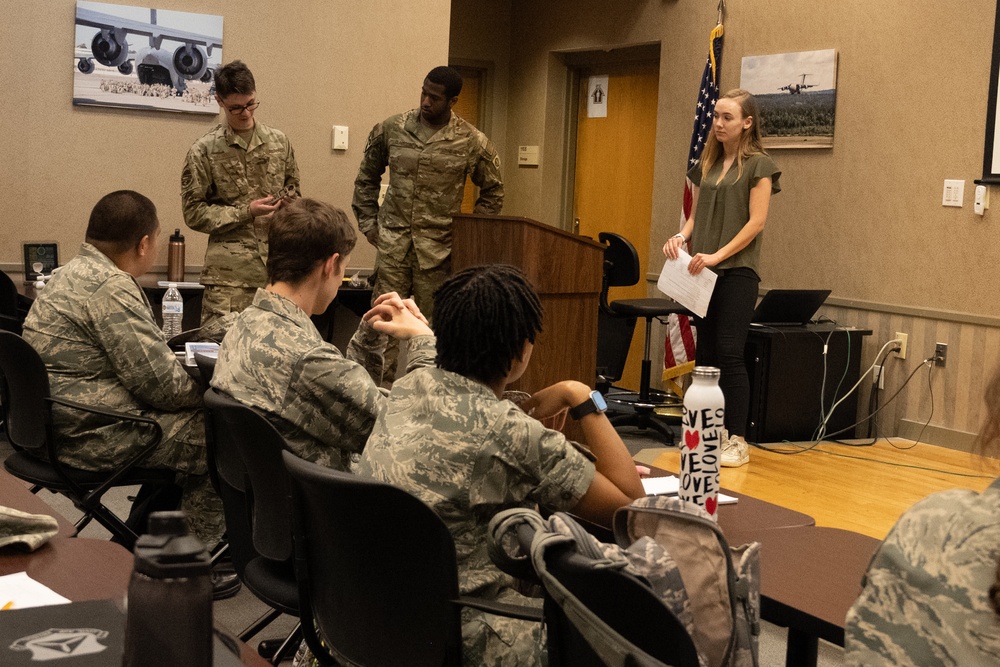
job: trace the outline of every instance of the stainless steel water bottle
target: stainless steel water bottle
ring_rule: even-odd
[[[170,282],[183,282],[185,277],[185,240],[178,227],[174,234],[170,236],[168,247],[168,257],[167,280]]]

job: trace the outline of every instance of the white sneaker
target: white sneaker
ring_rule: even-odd
[[[721,458],[721,465],[724,467],[739,467],[749,463],[749,445],[742,436],[730,435],[724,440]]]

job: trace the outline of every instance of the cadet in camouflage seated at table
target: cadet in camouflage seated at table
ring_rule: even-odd
[[[216,99],[226,119],[195,142],[187,154],[181,177],[181,195],[185,222],[193,230],[210,234],[200,281],[205,286],[201,320],[203,326],[230,312],[240,312],[249,305],[258,288],[266,285],[267,237],[268,216],[299,193],[299,170],[290,142],[283,133],[256,120],[254,114],[259,105],[254,77],[245,64],[237,60],[219,68],[215,75]]]
[[[502,398],[506,385],[519,379],[529,363],[535,338],[541,329],[542,311],[537,295],[520,271],[504,264],[467,268],[446,281],[435,295],[438,367],[417,370],[394,382],[386,408],[379,417],[358,467],[358,474],[396,485],[423,500],[440,516],[455,538],[460,594],[526,605],[533,601],[516,592],[514,580],[494,566],[488,557],[486,533],[489,519],[501,509],[541,505],[553,511],[571,511],[591,521],[608,526],[616,509],[645,494],[631,457],[600,406],[604,401],[581,382],[565,381],[540,390],[519,406]],[[542,664],[544,643],[539,624],[465,609],[463,613],[464,664],[497,666]],[[581,425],[589,450],[539,422],[567,410]]]
[[[24,338],[36,349],[47,367],[53,396],[157,420],[163,431],[162,442],[142,467],[172,469],[182,474],[183,506],[192,530],[208,547],[217,543],[225,529],[221,503],[208,480],[201,390],[168,346],[154,318],[148,299],[135,279],[147,272],[156,258],[160,228],[154,203],[137,192],[123,190],[106,195],[93,207],[81,252],[56,273],[34,302],[24,324]],[[85,470],[110,470],[135,454],[149,431],[136,424],[109,421],[97,415],[53,406],[53,425],[62,461]]]
[[[264,411],[288,442],[290,449],[302,458],[341,470],[350,470],[351,455],[361,452],[386,398],[377,386],[381,379],[382,351],[389,335],[410,341],[409,369],[433,364],[435,338],[413,300],[403,300],[393,293],[380,296],[363,319],[345,354],[321,337],[309,315],[323,313],[339,291],[357,236],[344,211],[313,199],[298,199],[286,205],[274,215],[269,229],[268,288],[258,290],[251,306],[241,313],[223,340],[211,385],[242,403]]]

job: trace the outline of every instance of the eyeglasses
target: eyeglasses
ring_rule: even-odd
[[[255,100],[249,104],[241,106],[235,106],[227,107],[228,112],[234,115],[239,115],[246,111],[252,112],[260,105],[259,101]]]

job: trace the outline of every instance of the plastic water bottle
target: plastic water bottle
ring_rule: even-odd
[[[124,661],[124,667],[211,667],[213,659],[212,644],[212,592],[210,555],[197,537],[188,535],[184,512],[156,512],[150,515],[149,532],[138,539],[135,546],[135,563],[128,590]]]
[[[181,333],[183,326],[183,299],[177,287],[177,283],[170,282],[162,301],[162,308],[163,330],[166,339],[168,340]]]
[[[679,497],[683,500],[697,504],[704,508],[713,518],[717,518],[717,501],[720,463],[724,428],[724,396],[719,385],[720,369],[713,367],[696,367],[693,372],[693,381],[684,396],[683,440],[681,444],[681,468]]]

